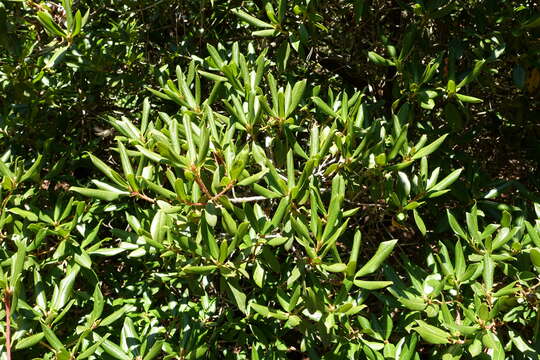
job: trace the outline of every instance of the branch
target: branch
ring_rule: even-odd
[[[132,191],[131,196],[136,197],[142,200],[144,200],[151,203],[156,203],[156,199],[150,197],[141,193],[137,192],[133,192]],[[187,205],[192,206],[205,206],[208,204],[206,203],[194,203],[180,199],[178,199],[178,200]]]
[[[197,184],[203,193],[210,199],[214,198],[213,197],[202,180],[199,169],[193,166],[191,170],[194,172],[194,179]]]
[[[234,184],[234,182],[231,182],[220,192],[216,195],[210,198],[210,201],[213,201],[221,197],[222,196],[232,188]]]
[[[261,201],[268,200],[266,197],[262,196],[250,196],[252,197],[234,198],[229,198],[228,200],[232,203],[243,203],[248,202]]]
[[[4,298],[6,318],[5,338],[6,340],[6,350],[7,360],[11,360],[11,310],[10,297],[11,293],[10,289],[6,289],[4,293]]]
[[[131,194],[131,196],[134,196],[140,199],[147,201],[151,203],[155,203],[156,201],[156,200],[145,195],[139,192],[133,191]]]
[[[234,182],[229,183],[224,189],[217,194],[213,196],[211,194],[206,187],[197,173],[195,177],[196,182],[203,192],[208,198],[208,202],[202,202],[194,203],[180,199],[179,200],[183,203],[190,206],[206,206],[209,202],[213,202],[221,197],[230,190],[234,186]],[[136,191],[132,191],[130,195],[151,203],[156,203],[156,199],[150,197],[146,195]],[[256,201],[255,199],[251,201]]]

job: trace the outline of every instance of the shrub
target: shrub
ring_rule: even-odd
[[[447,2],[322,1],[230,2],[64,2],[60,4],[25,2],[0,3],[0,79],[2,107],[0,138],[6,151],[0,159],[0,284],[2,291],[0,358],[56,359],[286,359],[422,359],[531,359],[538,358],[540,242],[540,208],[536,180],[522,169],[537,167],[534,113],[537,96],[538,50],[529,46],[540,24],[530,4],[483,1]]]

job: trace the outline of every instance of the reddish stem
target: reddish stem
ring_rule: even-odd
[[[11,360],[11,312],[10,295],[10,291],[6,290],[4,294],[4,299],[6,315],[6,327],[5,331],[6,339],[6,348],[7,360]]]
[[[234,184],[232,182],[228,184],[221,192],[216,195],[210,198],[212,199],[209,200],[215,200],[221,197],[222,196],[232,188]]]
[[[207,188],[201,178],[198,170],[194,170],[196,171],[194,180],[195,180],[199,187],[208,198],[212,198],[212,195]]]
[[[131,191],[131,196],[135,196],[143,200],[153,203],[155,203],[155,199],[153,199],[141,193],[134,191],[132,193]]]

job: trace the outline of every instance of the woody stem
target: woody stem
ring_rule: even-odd
[[[10,299],[11,291],[7,288],[4,294],[4,298],[6,317],[6,326],[5,330],[6,346],[6,350],[7,360],[11,360],[11,308]]]

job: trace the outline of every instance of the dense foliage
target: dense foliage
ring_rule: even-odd
[[[402,0],[140,1],[93,0],[38,2],[0,1],[0,359],[396,359],[539,359],[540,344],[540,196],[539,168],[540,134],[540,17],[538,2],[490,0]]]

